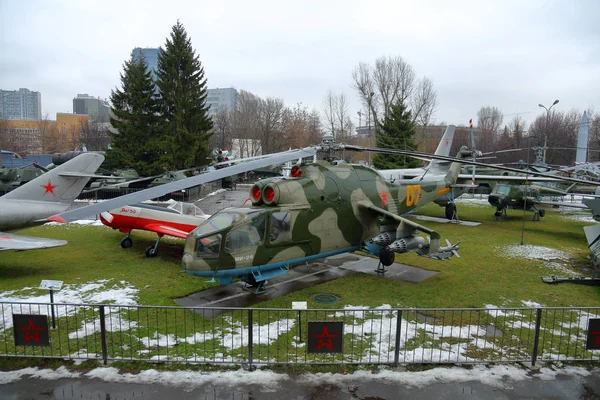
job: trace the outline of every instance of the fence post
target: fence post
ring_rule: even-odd
[[[105,306],[103,305],[99,305],[100,323],[101,344],[102,350],[102,356],[103,362],[106,367],[107,364],[107,357],[108,359],[107,350],[106,336],[105,317]]]
[[[532,354],[532,360],[531,362],[533,367],[535,365],[537,358],[539,339],[540,330],[541,326],[542,310],[541,308],[537,308],[536,311],[537,315],[536,316],[536,322],[535,329],[534,342]]]
[[[398,309],[400,310],[397,310],[397,316],[396,333],[395,342],[394,361],[394,365],[397,367],[399,363],[399,352],[401,333],[401,328],[402,310]]]
[[[253,359],[253,311],[250,307],[250,309],[248,309],[248,370],[251,371],[253,370],[253,365],[252,367]]]

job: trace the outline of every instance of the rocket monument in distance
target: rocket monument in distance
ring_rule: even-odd
[[[576,164],[581,163],[587,163],[588,138],[588,120],[587,115],[585,110],[580,121],[580,125],[578,134],[577,147],[576,160]]]

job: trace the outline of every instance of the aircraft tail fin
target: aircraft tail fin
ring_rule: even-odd
[[[442,156],[450,156],[450,152],[452,145],[454,135],[456,128],[454,125],[449,125],[446,129],[436,150],[434,154]],[[446,161],[438,160],[432,160],[429,165],[429,170],[433,172],[443,171],[448,169],[450,162]]]
[[[452,146],[453,139],[456,127],[453,125],[449,125],[446,129],[436,150],[434,154],[444,156],[450,156],[450,150]]]
[[[39,201],[56,202],[68,204],[72,203],[79,195],[93,174],[97,170],[104,160],[104,156],[97,153],[84,153],[45,173],[22,186],[15,189],[3,196],[4,199],[32,200]]]

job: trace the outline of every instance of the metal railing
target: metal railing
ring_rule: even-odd
[[[206,308],[68,304],[18,303],[1,302],[0,307],[0,357],[42,357],[108,361],[114,360],[247,365],[284,364],[386,364],[391,365],[420,363],[451,364],[554,361],[600,361],[600,350],[586,350],[588,319],[600,317],[600,308],[404,309],[385,307],[373,309],[322,309],[300,310],[257,308]],[[15,346],[11,314],[47,314],[49,321],[50,345],[46,347]],[[307,324],[313,321],[344,322],[342,353],[312,354],[307,349]]]

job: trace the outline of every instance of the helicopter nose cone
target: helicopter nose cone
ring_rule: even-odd
[[[201,258],[197,258],[191,253],[185,253],[182,259],[182,266],[185,270],[190,271],[196,271],[201,272],[212,271],[211,266],[205,261]]]
[[[184,254],[183,258],[182,259],[182,267],[186,270],[190,270],[193,268],[191,268],[193,264],[193,256],[190,254]]]

